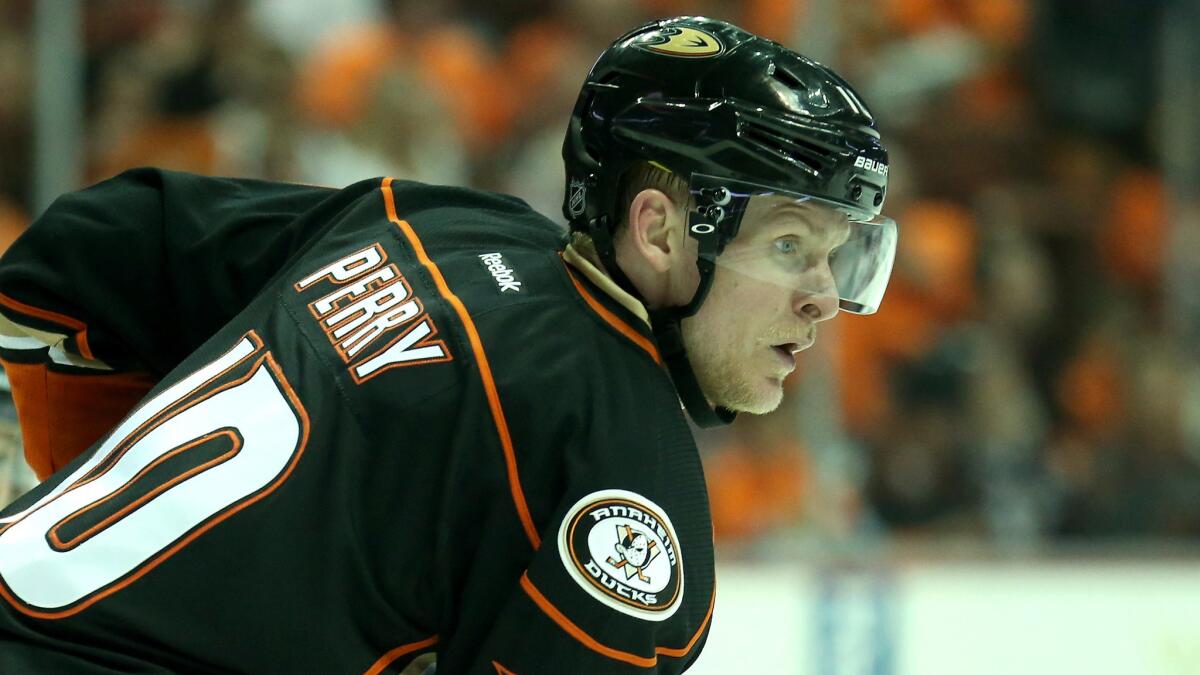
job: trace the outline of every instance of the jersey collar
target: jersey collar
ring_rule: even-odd
[[[572,246],[568,244],[563,252],[563,258],[570,266],[581,273],[594,285],[627,311],[640,319],[642,324],[649,328],[649,313],[643,304],[619,286],[595,264]]]

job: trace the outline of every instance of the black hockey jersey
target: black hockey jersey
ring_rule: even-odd
[[[14,386],[27,444],[53,476],[0,512],[0,672],[420,673],[436,659],[438,673],[676,673],[694,661],[706,637],[714,603],[712,534],[698,453],[640,307],[563,243],[560,228],[511,197],[376,178],[341,190],[205,177],[142,169],[60,198],[0,260],[0,349]],[[130,412],[84,453],[58,469],[72,440],[73,405]]]

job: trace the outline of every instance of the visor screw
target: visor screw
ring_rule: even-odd
[[[705,208],[701,211],[702,215],[707,219],[714,223],[719,222],[724,219],[725,213],[724,209],[718,206],[710,206]]]
[[[727,205],[731,200],[731,195],[728,189],[724,187],[717,187],[719,188],[701,189],[701,195],[710,200],[715,204],[720,205]]]
[[[873,201],[874,206],[878,207],[882,204],[883,200],[883,192],[877,192]]]
[[[862,185],[854,185],[851,190],[851,199],[857,201],[861,197],[862,193]]]

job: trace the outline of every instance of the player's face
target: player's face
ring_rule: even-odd
[[[774,410],[782,400],[784,378],[795,369],[795,355],[814,343],[817,323],[832,318],[838,311],[837,291],[829,265],[829,253],[847,239],[849,228],[845,216],[823,206],[778,196],[752,198],[739,233],[719,258],[711,291],[696,315],[682,322],[685,344],[700,385],[711,402],[733,410],[761,414]]]

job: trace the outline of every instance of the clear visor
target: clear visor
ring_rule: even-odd
[[[697,197],[700,213],[691,224],[693,230],[706,228],[704,221],[719,226],[721,221],[742,212],[738,233],[715,260],[716,266],[746,277],[810,296],[809,302],[836,301],[840,309],[857,314],[871,314],[876,312],[883,298],[893,265],[897,241],[897,226],[892,219],[862,211],[829,200],[758,185],[698,175],[692,178],[692,194]]]

